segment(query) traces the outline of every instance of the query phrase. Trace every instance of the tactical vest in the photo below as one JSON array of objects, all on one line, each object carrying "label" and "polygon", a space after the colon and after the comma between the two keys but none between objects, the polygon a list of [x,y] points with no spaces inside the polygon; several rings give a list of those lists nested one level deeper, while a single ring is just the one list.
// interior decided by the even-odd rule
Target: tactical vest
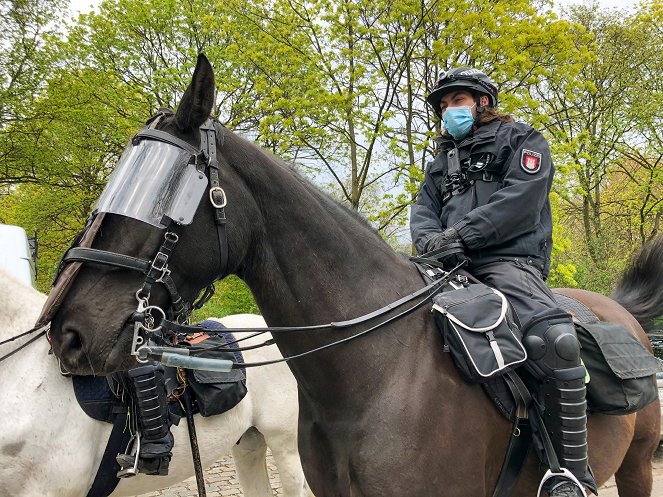
[{"label": "tactical vest", "polygon": [[[454,147],[446,152],[446,159],[447,171],[443,181],[438,186],[442,199],[443,206],[452,196],[462,194],[474,185],[475,181],[494,182],[501,182],[503,178],[503,174],[501,165],[495,163],[496,156],[491,152],[483,152],[472,154],[461,161],[459,148]],[[438,158],[444,159],[444,151]],[[493,163],[494,167],[490,168]]]}]

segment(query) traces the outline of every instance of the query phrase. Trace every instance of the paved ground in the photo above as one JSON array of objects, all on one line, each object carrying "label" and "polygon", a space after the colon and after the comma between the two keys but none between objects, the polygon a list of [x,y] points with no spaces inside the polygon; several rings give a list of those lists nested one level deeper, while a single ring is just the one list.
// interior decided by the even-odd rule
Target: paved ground
[{"label": "paved ground", "polygon": [[[227,456],[205,472],[206,478],[207,497],[243,497],[235,471],[232,456]],[[195,478],[191,478],[179,484],[163,490],[144,495],[140,497],[198,497]],[[654,489],[651,497],[663,497],[663,450],[660,450],[654,462]],[[276,497],[283,497],[277,471],[270,454],[268,460],[268,466],[272,488]],[[618,497],[617,489],[612,479],[599,492],[600,497]]]},{"label": "paved ground", "polygon": [[[205,477],[207,497],[241,497],[243,496],[236,473],[232,456],[229,455],[217,462],[212,467],[205,471]],[[144,494],[140,497],[198,497],[195,476],[179,484],[160,491]],[[267,465],[271,484],[275,497],[284,497],[282,493],[280,481],[277,470],[270,452],[268,452]]]}]

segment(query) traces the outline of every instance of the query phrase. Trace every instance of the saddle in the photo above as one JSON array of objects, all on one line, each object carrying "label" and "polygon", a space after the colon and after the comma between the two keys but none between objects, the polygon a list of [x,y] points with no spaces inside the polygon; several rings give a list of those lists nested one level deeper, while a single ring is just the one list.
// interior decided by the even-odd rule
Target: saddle
[{"label": "saddle", "polygon": [[[517,403],[523,399],[509,378],[516,376],[522,380],[520,390],[527,384],[534,385],[525,369],[521,365],[525,362],[526,354],[520,343],[521,338],[517,321],[509,310],[500,305],[500,298],[507,300],[499,292],[479,283],[471,284],[467,275],[456,275],[456,281],[444,287],[442,293],[435,296],[433,308],[436,312],[436,322],[445,344],[444,351],[450,353],[461,377],[469,383],[479,383],[500,413],[513,423],[517,420]],[[582,302],[562,294],[554,293],[558,306],[572,315],[581,347],[581,358],[588,372],[587,391],[588,414],[595,413],[621,415],[637,412],[658,398],[658,390],[652,375],[663,370],[661,362],[636,338],[622,325],[602,321]],[[428,282],[445,273],[441,269],[431,266],[418,266],[423,278]]]},{"label": "saddle", "polygon": [[[543,467],[550,468],[541,481],[539,494],[547,476],[562,472],[554,448],[543,419],[543,406],[538,398],[539,383],[526,371],[524,364],[528,357],[521,343],[522,336],[506,305],[506,298],[499,292],[480,283],[470,284],[468,276],[456,275],[456,284],[449,285],[433,298],[436,322],[444,341],[444,351],[449,352],[462,378],[470,384],[479,383],[502,415],[513,423],[512,435],[492,497],[505,497],[511,494],[532,444]],[[659,361],[633,336],[623,327],[614,323],[602,323],[587,306],[572,298],[557,293],[556,299],[559,306],[573,316],[578,338],[581,345],[581,357],[588,373],[586,384],[588,413],[626,414],[640,410],[658,398],[658,391],[653,374],[662,369]],[[425,279],[435,278],[440,269],[419,269]],[[491,291],[501,297],[502,305],[491,295]]]}]

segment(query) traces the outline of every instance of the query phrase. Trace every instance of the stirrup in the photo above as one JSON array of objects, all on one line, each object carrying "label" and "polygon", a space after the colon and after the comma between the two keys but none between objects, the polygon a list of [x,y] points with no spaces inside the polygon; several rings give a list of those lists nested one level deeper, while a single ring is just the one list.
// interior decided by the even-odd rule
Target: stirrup
[{"label": "stirrup", "polygon": [[120,466],[120,471],[116,473],[117,478],[129,478],[135,476],[139,473],[138,463],[141,443],[140,434],[136,433],[135,435],[130,441],[124,454],[118,454],[116,457],[116,461]]},{"label": "stirrup", "polygon": [[545,483],[549,480],[556,477],[562,477],[567,479],[577,486],[580,492],[583,497],[588,497],[583,485],[568,469],[564,468],[560,468],[560,472],[553,472],[549,469],[547,470],[542,479],[537,492],[537,497],[541,497],[541,492]]}]

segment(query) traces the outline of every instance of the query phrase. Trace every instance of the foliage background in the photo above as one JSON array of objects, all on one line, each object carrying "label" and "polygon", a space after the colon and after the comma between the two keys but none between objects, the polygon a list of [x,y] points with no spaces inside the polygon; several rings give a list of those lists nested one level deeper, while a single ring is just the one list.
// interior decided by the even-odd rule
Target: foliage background
[{"label": "foliage background", "polygon": [[[19,225],[40,236],[39,288],[47,290],[60,256],[83,224],[128,139],[159,106],[175,106],[187,83],[198,52],[206,52],[217,74],[216,114],[223,123],[286,159],[328,193],[364,215],[395,248],[410,252],[406,218],[427,162],[434,156],[439,124],[424,103],[424,97],[441,71],[462,63],[482,68],[499,84],[502,109],[544,131],[550,142],[557,170],[552,200],[555,217],[552,286],[578,286],[608,294],[631,254],[660,231],[663,190],[663,125],[658,103],[663,98],[663,2],[655,0],[642,1],[634,11],[603,10],[595,3],[568,6],[559,16],[545,0],[309,0],[102,0],[94,11],[71,18],[65,0],[0,0],[0,222]],[[258,311],[246,287],[235,277],[217,283],[217,295],[197,316]]]}]

